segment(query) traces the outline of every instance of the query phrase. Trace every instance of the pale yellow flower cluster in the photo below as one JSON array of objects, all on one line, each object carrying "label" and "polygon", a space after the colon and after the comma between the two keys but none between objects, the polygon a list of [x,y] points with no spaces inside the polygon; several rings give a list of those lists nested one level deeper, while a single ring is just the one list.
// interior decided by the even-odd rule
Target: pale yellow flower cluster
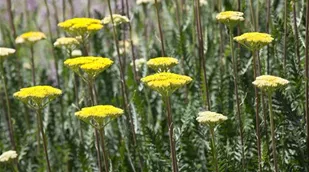
[{"label": "pale yellow flower cluster", "polygon": [[23,88],[19,91],[15,93],[14,94],[13,96],[18,99],[24,102],[24,103],[32,105],[37,107],[41,107],[45,101],[48,102],[54,99],[62,94],[62,91],[59,89],[49,86],[33,86],[31,87]]},{"label": "pale yellow flower cluster", "polygon": [[[136,71],[137,71],[141,70],[143,66],[146,62],[147,61],[143,58],[139,58],[141,59],[136,59],[135,62]],[[131,62],[130,65],[133,66],[133,62]]]},{"label": "pale yellow flower cluster", "polygon": [[210,124],[210,125],[214,124],[218,124],[228,119],[227,117],[219,113],[208,111],[202,111],[204,112],[199,112],[198,115],[199,115],[196,119],[199,123],[204,124]]},{"label": "pale yellow flower cluster", "polygon": [[170,57],[158,57],[156,58],[151,59],[147,62],[147,66],[155,70],[156,71],[170,71],[168,70],[178,64],[178,60],[176,58]]},{"label": "pale yellow flower cluster", "polygon": [[252,32],[248,32],[236,37],[234,37],[234,40],[243,45],[247,48],[253,51],[258,50],[271,43],[274,39],[271,35],[266,33]]},{"label": "pale yellow flower cluster", "polygon": [[4,60],[4,59],[10,55],[15,53],[15,49],[10,48],[0,47],[0,61]]},{"label": "pale yellow flower cluster", "polygon": [[64,63],[66,66],[70,68],[75,72],[80,75],[83,75],[80,73],[80,69],[81,70],[88,75],[88,79],[93,79],[99,74],[109,67],[113,64],[113,61],[108,58],[99,57],[89,56],[85,56],[87,57],[82,57],[67,59]]},{"label": "pale yellow flower cluster", "polygon": [[263,75],[256,77],[256,80],[252,83],[256,86],[261,89],[265,91],[273,91],[278,88],[282,87],[288,84],[289,82],[289,81],[280,77],[278,77],[270,75]]},{"label": "pale yellow flower cluster", "polygon": [[79,46],[79,41],[75,38],[71,37],[61,37],[63,38],[58,38],[54,44],[55,47],[65,47],[66,49],[73,50],[78,44]]},{"label": "pale yellow flower cluster", "polygon": [[[88,123],[92,123],[92,125],[95,125],[95,127],[102,127],[106,119],[112,119],[121,116],[124,112],[122,109],[114,107],[115,106],[109,105],[99,105],[95,106],[82,108],[82,110],[75,113],[76,116],[80,119]],[[94,121],[96,123],[93,123]]]},{"label": "pale yellow flower cluster", "polygon": [[93,33],[102,29],[103,27],[100,20],[91,18],[72,18],[74,19],[69,19],[65,21],[58,24],[59,27],[65,30],[65,31],[73,36],[77,36],[86,35]]},{"label": "pale yellow flower cluster", "polygon": [[219,13],[216,17],[216,19],[220,22],[229,26],[232,26],[242,21],[244,21],[244,17],[242,16],[245,15],[241,12],[235,11],[226,11]]},{"label": "pale yellow flower cluster", "polygon": [[[128,18],[125,16],[124,16],[117,14],[112,14],[114,25],[118,25],[123,23],[127,23],[130,22]],[[106,17],[102,20],[102,24],[104,24],[104,25],[112,23],[112,21],[110,15]]]},{"label": "pale yellow flower cluster", "polygon": [[158,73],[151,75],[147,76],[141,79],[142,82],[152,89],[158,92],[163,96],[170,96],[170,94],[171,94],[179,88],[191,82],[192,80],[190,77],[182,75],[172,73],[168,72],[160,72],[162,73]]},{"label": "pale yellow flower cluster", "polygon": [[46,39],[46,35],[44,33],[40,32],[31,32],[33,31],[24,33],[16,38],[15,41],[16,44],[28,43],[32,43],[32,44],[37,42],[43,39]]},{"label": "pale yellow flower cluster", "polygon": [[16,152],[17,151],[12,150],[8,150],[10,151],[7,151],[1,154],[0,157],[0,162],[7,162],[11,160],[16,159],[18,155]]},{"label": "pale yellow flower cluster", "polygon": [[[155,0],[137,0],[136,3],[138,5],[150,3],[152,4],[155,3]],[[157,0],[157,2],[161,2],[161,0]]]}]

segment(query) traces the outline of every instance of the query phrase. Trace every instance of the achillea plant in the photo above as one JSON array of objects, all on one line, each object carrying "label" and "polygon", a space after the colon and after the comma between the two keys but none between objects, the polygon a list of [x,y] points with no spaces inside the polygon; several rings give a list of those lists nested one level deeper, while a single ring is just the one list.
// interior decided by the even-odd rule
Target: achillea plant
[{"label": "achillea plant", "polygon": [[[124,16],[117,14],[112,14],[114,25],[118,25],[123,23],[127,23],[131,21],[125,16]],[[110,15],[106,17],[102,20],[102,24],[106,25],[112,23],[112,21]]]},{"label": "achillea plant", "polygon": [[[107,155],[107,150],[105,149],[104,132],[104,128],[111,120],[123,115],[124,111],[111,105],[96,105],[98,106],[94,106],[82,108],[82,110],[75,113],[76,117],[77,117],[81,120],[85,121],[88,124],[95,128],[94,129],[99,131],[100,135],[101,142],[101,146],[103,153],[104,163],[105,167],[105,171],[109,171],[108,164],[109,159]],[[97,160],[100,161],[100,158]]]},{"label": "achillea plant", "polygon": [[[10,151],[3,152],[0,156],[0,165],[1,169],[5,171],[6,170],[10,169],[12,170],[10,171],[18,172],[18,168],[17,165],[14,165],[15,161],[17,161],[18,157],[18,155],[15,150],[8,150]],[[5,167],[5,166],[9,166],[9,168],[7,169]]]},{"label": "achillea plant", "polygon": [[43,127],[43,123],[42,114],[43,110],[49,103],[62,94],[62,91],[56,88],[49,86],[32,86],[34,87],[23,88],[19,91],[15,93],[14,92],[14,97],[27,105],[31,108],[36,111],[38,124],[39,127],[42,135],[44,149],[47,166],[47,171],[50,172],[51,170],[48,154],[47,147],[47,142]]},{"label": "achillea plant", "polygon": [[31,61],[32,79],[32,83],[34,87],[36,84],[35,70],[34,55],[34,44],[41,40],[46,39],[46,35],[44,33],[40,32],[35,32],[32,31],[24,33],[16,38],[15,41],[16,44],[25,44],[30,46],[31,56]]},{"label": "achillea plant", "polygon": [[171,111],[170,96],[173,92],[191,82],[192,80],[190,77],[182,75],[172,73],[168,72],[161,72],[163,73],[158,73],[142,78],[141,81],[146,85],[152,89],[156,91],[161,95],[166,106],[169,132],[170,148],[172,162],[172,166],[173,172],[178,172],[178,168],[176,155],[175,142],[174,140],[172,116]]},{"label": "achillea plant", "polygon": [[217,20],[222,23],[230,27],[231,27],[243,21],[244,21],[244,17],[242,16],[245,15],[241,12],[235,11],[223,11],[225,12],[220,12],[216,17]]},{"label": "achillea plant", "polygon": [[212,139],[211,141],[212,143],[213,163],[212,161],[213,167],[215,170],[216,168],[216,172],[220,171],[219,170],[218,165],[218,161],[216,148],[215,137],[215,127],[221,123],[222,122],[228,119],[227,117],[221,114],[215,112],[207,111],[202,111],[204,112],[199,112],[199,116],[195,119],[201,124],[206,125],[209,127]]},{"label": "achillea plant", "polygon": [[0,47],[0,66],[1,78],[3,85],[5,95],[5,99],[7,111],[6,115],[8,131],[9,131],[9,136],[12,148],[12,149],[16,150],[16,146],[14,136],[14,132],[12,124],[11,108],[9,98],[8,88],[7,83],[7,78],[5,77],[5,73],[4,62],[7,57],[15,53],[15,49]]},{"label": "achillea plant", "polygon": [[70,37],[60,37],[62,38],[58,38],[54,43],[54,46],[57,47],[61,48],[62,47],[66,50],[68,51],[69,56],[71,56],[72,52],[76,49],[79,44],[79,42],[76,38]]},{"label": "achillea plant", "polygon": [[170,69],[171,68],[175,66],[179,63],[177,59],[172,57],[155,57],[157,58],[153,58],[149,60],[148,59],[147,66],[151,68],[157,72],[168,72]]},{"label": "achillea plant", "polygon": [[268,97],[269,114],[270,118],[271,131],[272,139],[272,148],[273,154],[272,152],[274,164],[274,171],[276,171],[276,172],[280,169],[278,169],[276,150],[275,130],[273,113],[272,104],[272,95],[275,91],[276,90],[287,85],[289,82],[289,81],[282,78],[270,75],[264,75],[257,77],[255,81],[253,83],[254,85],[262,90],[267,93]]}]

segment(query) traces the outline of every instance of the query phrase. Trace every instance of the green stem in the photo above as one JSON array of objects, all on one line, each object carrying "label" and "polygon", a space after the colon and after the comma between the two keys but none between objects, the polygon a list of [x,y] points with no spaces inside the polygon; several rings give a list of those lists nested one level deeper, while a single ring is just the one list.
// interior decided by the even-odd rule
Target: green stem
[{"label": "green stem", "polygon": [[106,151],[105,146],[104,131],[104,127],[100,129],[99,132],[101,140],[101,147],[103,152],[103,156],[105,168],[105,171],[108,172],[109,166],[108,167],[109,163],[108,165],[109,158],[107,154],[107,149]]},{"label": "green stem", "polygon": [[171,110],[170,98],[167,96],[166,95],[165,100],[167,113],[168,125],[169,135],[170,147],[172,162],[172,166],[173,172],[178,172],[178,168],[176,155],[176,151],[174,137],[173,130],[173,124]]},{"label": "green stem", "polygon": [[165,54],[164,41],[162,29],[160,18],[159,11],[159,6],[157,0],[155,0],[155,5],[157,18],[159,31],[160,35],[161,43],[161,54],[164,58]]},{"label": "green stem", "polygon": [[268,102],[269,110],[270,122],[271,128],[272,144],[273,157],[275,172],[278,172],[278,168],[276,152],[276,147],[275,132],[274,119],[273,115],[272,100],[272,94],[270,91],[268,94]]},{"label": "green stem", "polygon": [[210,131],[212,139],[211,142],[212,140],[212,146],[213,160],[212,164],[214,169],[215,167],[216,171],[216,172],[220,171],[218,169],[218,165],[217,154],[215,141],[214,128],[213,126],[210,126]]},{"label": "green stem", "polygon": [[39,125],[39,129],[40,127],[43,143],[44,149],[46,162],[47,164],[48,170],[47,168],[48,172],[51,172],[51,170],[48,154],[47,147],[47,143],[46,136],[44,132],[43,126],[42,111],[44,109],[40,108],[37,111],[37,116],[39,123],[40,121]]},{"label": "green stem", "polygon": [[35,70],[34,55],[34,49],[33,45],[34,47],[33,43],[30,47],[31,55],[31,62],[32,76],[32,85],[35,86],[36,85],[35,76]]},{"label": "green stem", "polygon": [[103,171],[101,160],[100,146],[100,142],[99,141],[100,137],[98,132],[97,129],[94,129],[95,133],[96,145],[97,156],[98,160],[97,158],[99,170],[100,172],[104,172]]},{"label": "green stem", "polygon": [[5,72],[3,64],[3,61],[0,61],[0,64],[2,77],[4,89],[6,103],[7,109],[6,117],[7,119],[7,124],[9,132],[9,136],[10,140],[13,150],[16,150],[16,146],[14,138],[14,133],[12,125],[11,116],[11,111],[9,98],[7,86],[7,81],[5,77]]}]

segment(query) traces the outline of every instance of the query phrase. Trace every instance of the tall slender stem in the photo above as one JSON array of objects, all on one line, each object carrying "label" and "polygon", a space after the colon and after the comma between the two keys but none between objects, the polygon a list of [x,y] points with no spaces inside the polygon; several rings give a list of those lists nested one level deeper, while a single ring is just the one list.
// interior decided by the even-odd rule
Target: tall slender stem
[{"label": "tall slender stem", "polygon": [[195,0],[196,4],[196,16],[197,32],[198,36],[199,52],[200,64],[202,69],[203,75],[203,82],[204,87],[205,87],[203,91],[205,91],[204,100],[205,98],[205,105],[206,109],[210,110],[211,108],[209,92],[207,80],[206,66],[206,61],[204,55],[204,46],[203,35],[203,31],[201,23],[200,3],[200,1],[199,0]]},{"label": "tall slender stem", "polygon": [[2,77],[4,89],[6,105],[7,109],[6,117],[7,119],[7,124],[9,132],[9,136],[12,148],[14,149],[12,150],[16,150],[16,146],[14,136],[14,131],[12,126],[11,115],[11,110],[9,98],[7,86],[7,81],[5,77],[5,72],[3,64],[3,62],[1,59],[0,61],[1,75]]},{"label": "tall slender stem", "polygon": [[216,170],[216,172],[219,172],[218,165],[217,154],[215,141],[214,126],[210,126],[210,130],[212,141],[211,139],[212,143],[212,148],[213,160],[212,164],[213,162],[213,168],[217,169]]},{"label": "tall slender stem", "polygon": [[158,0],[155,0],[155,5],[157,18],[159,31],[160,35],[161,45],[161,54],[163,58],[166,54],[165,53],[164,41],[162,29],[160,18],[159,11],[159,5],[157,1]]},{"label": "tall slender stem", "polygon": [[251,18],[254,30],[255,31],[257,31],[257,27],[255,13],[253,7],[254,5],[252,0],[250,0],[250,8]]},{"label": "tall slender stem", "polygon": [[100,149],[100,140],[99,142],[100,137],[97,129],[94,129],[95,136],[96,142],[96,146],[97,156],[98,160],[97,158],[99,170],[101,172],[103,172],[102,163]]},{"label": "tall slender stem", "polygon": [[32,85],[35,86],[36,85],[35,74],[35,70],[34,55],[34,47],[33,46],[35,45],[31,44],[30,46],[31,56],[31,61],[32,75]]},{"label": "tall slender stem", "polygon": [[296,2],[294,2],[293,5],[293,20],[294,30],[295,34],[294,32],[295,45],[297,60],[298,60],[297,62],[300,68],[301,63],[300,58],[299,46],[299,43],[298,38],[299,40],[298,31],[297,21],[296,8]]},{"label": "tall slender stem", "polygon": [[268,102],[269,110],[270,122],[271,128],[272,144],[273,157],[275,172],[278,172],[277,158],[276,153],[276,147],[275,132],[274,121],[272,105],[272,94],[270,91],[268,94]]},{"label": "tall slender stem", "polygon": [[[240,135],[241,139],[242,153],[242,164],[244,170],[245,168],[245,164],[244,147],[244,139],[242,125],[242,121],[240,109],[240,105],[238,89],[238,74],[237,65],[238,67],[237,59],[234,54],[233,34],[233,27],[231,26],[229,27],[230,35],[230,43],[232,60],[234,80],[234,91],[236,99],[236,103],[237,115],[239,123]],[[260,163],[260,147],[258,147],[259,161]],[[259,143],[258,144],[259,146]]]},{"label": "tall slender stem", "polygon": [[104,131],[104,127],[99,130],[101,141],[101,147],[103,152],[103,156],[105,168],[105,171],[108,172],[108,168],[109,170],[108,165],[109,158],[108,156],[106,148],[105,150],[105,146]]},{"label": "tall slender stem", "polygon": [[284,9],[284,48],[283,52],[284,50],[283,55],[283,68],[285,72],[286,67],[287,49],[287,31],[288,27],[287,29],[288,22],[287,24],[288,20],[287,22],[288,8],[288,0],[285,0]]},{"label": "tall slender stem", "polygon": [[130,106],[128,103],[128,95],[126,87],[126,81],[124,75],[123,66],[120,55],[119,48],[119,44],[117,38],[117,34],[116,29],[114,24],[114,20],[112,16],[112,11],[111,7],[110,0],[107,0],[108,4],[108,7],[111,18],[113,29],[113,34],[114,40],[116,47],[117,55],[120,66],[120,70],[121,84],[123,100],[124,101],[123,104],[125,109],[127,109],[128,117],[129,115],[130,124],[133,140],[133,145],[136,146],[136,136],[134,124],[132,116],[130,112]]},{"label": "tall slender stem", "polygon": [[305,53],[305,91],[306,97],[305,95],[306,101],[305,107],[306,123],[306,131],[307,135],[306,139],[307,149],[307,160],[309,163],[309,111],[309,99],[308,95],[309,89],[308,81],[309,77],[308,74],[309,60],[309,56],[308,52],[309,48],[308,46],[309,38],[309,4],[309,0],[307,0],[306,3],[306,31],[305,48],[306,46]]},{"label": "tall slender stem", "polygon": [[37,111],[37,116],[38,120],[40,123],[39,125],[41,132],[43,143],[45,155],[45,157],[48,169],[47,168],[48,172],[51,172],[51,170],[48,154],[47,147],[47,143],[46,136],[44,132],[42,114],[42,110],[44,109],[40,108]]},{"label": "tall slender stem", "polygon": [[169,135],[170,147],[172,162],[172,166],[173,172],[178,172],[178,168],[176,155],[176,151],[174,137],[173,130],[173,124],[171,110],[170,98],[167,96],[166,95],[165,100],[167,113],[168,125]]}]

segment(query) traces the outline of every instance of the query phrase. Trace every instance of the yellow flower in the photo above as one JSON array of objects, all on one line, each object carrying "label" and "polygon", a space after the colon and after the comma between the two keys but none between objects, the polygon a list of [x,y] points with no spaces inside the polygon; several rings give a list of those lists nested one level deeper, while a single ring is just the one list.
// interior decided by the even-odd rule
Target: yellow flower
[{"label": "yellow flower", "polygon": [[121,116],[124,112],[122,109],[114,107],[115,106],[109,105],[99,105],[95,106],[82,108],[82,110],[75,113],[76,116],[80,119],[85,121],[86,122],[91,124],[97,128],[101,128],[104,123],[106,119],[112,119]]},{"label": "yellow flower", "polygon": [[228,119],[227,117],[221,114],[215,112],[207,111],[202,111],[204,112],[199,112],[198,115],[199,115],[196,119],[199,123],[204,124],[210,124],[208,125],[218,124]]},{"label": "yellow flower", "polygon": [[40,32],[34,32],[30,31],[32,32],[27,32],[17,37],[15,41],[16,44],[29,43],[35,43],[43,39],[46,39],[46,35],[44,33]]},{"label": "yellow flower", "polygon": [[25,103],[30,105],[36,108],[42,107],[44,104],[49,102],[62,94],[62,91],[59,89],[49,86],[33,86],[31,87],[19,89],[21,90],[13,94],[13,96],[18,99],[24,102]]},{"label": "yellow flower", "polygon": [[[124,16],[117,14],[113,14],[112,17],[113,15],[113,19],[114,25],[118,25],[124,23],[128,23],[129,21],[129,19],[125,16]],[[107,24],[112,23],[112,21],[110,15],[106,17],[102,20],[102,24],[106,25]]]},{"label": "yellow flower", "polygon": [[192,80],[190,77],[182,75],[172,73],[168,72],[161,72],[163,73],[158,73],[151,75],[145,77],[141,79],[142,82],[152,89],[158,92],[163,96],[170,96],[170,94],[171,94],[179,88],[191,82]]},{"label": "yellow flower", "polygon": [[6,162],[14,159],[17,158],[18,154],[17,155],[16,151],[12,150],[8,151],[7,151],[1,154],[0,157],[0,162]]},{"label": "yellow flower", "polygon": [[91,18],[72,18],[74,19],[69,19],[65,21],[58,24],[59,27],[63,29],[67,32],[73,36],[76,36],[87,35],[95,32],[98,31],[103,28],[103,25],[102,25],[100,20]]},{"label": "yellow flower", "polygon": [[271,43],[274,39],[272,36],[266,33],[252,32],[248,32],[250,33],[245,33],[240,36],[234,37],[234,40],[245,46],[247,48],[251,50],[252,51],[258,50]]},{"label": "yellow flower", "polygon": [[176,58],[170,57],[156,57],[158,58],[154,58],[149,60],[148,59],[147,66],[157,71],[167,71],[174,66],[178,64],[178,60]]},{"label": "yellow flower", "polygon": [[278,88],[282,87],[288,84],[289,82],[289,81],[280,77],[278,77],[270,75],[262,75],[255,78],[257,79],[252,83],[256,86],[261,89],[265,91],[269,91],[271,92]]},{"label": "yellow flower", "polygon": [[2,47],[0,47],[0,61],[4,60],[4,59],[10,55],[15,53],[15,49],[8,48]]},{"label": "yellow flower", "polygon": [[62,46],[69,49],[73,50],[78,44],[79,46],[79,42],[76,38],[68,37],[61,37],[63,38],[58,38],[54,44],[55,47],[62,47]]},{"label": "yellow flower", "polygon": [[109,67],[113,64],[113,61],[108,58],[98,57],[91,56],[88,56],[84,57],[80,57],[76,58],[68,59],[64,62],[65,65],[70,68],[75,72],[81,75],[80,70],[87,74],[88,79],[93,79],[99,74]]},{"label": "yellow flower", "polygon": [[216,17],[216,18],[219,22],[223,22],[222,23],[227,25],[232,26],[242,21],[244,21],[244,17],[242,16],[245,15],[241,12],[235,11],[226,11],[219,13]]}]

